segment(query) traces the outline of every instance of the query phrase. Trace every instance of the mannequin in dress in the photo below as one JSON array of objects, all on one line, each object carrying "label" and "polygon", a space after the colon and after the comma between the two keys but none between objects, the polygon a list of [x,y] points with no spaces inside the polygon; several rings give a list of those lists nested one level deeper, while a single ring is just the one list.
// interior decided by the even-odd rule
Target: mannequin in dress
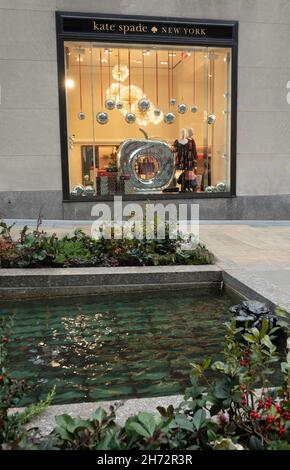
[{"label": "mannequin in dress", "polygon": [[187,138],[189,142],[189,149],[193,163],[193,167],[196,168],[197,166],[197,152],[196,145],[195,141],[193,137],[193,129],[191,128],[190,127],[187,131]]},{"label": "mannequin in dress", "polygon": [[176,169],[183,170],[178,179],[178,183],[181,184],[181,191],[183,192],[189,190],[188,185],[188,181],[195,178],[193,171],[196,158],[196,147],[193,138],[187,138],[187,133],[185,128],[180,129],[180,134],[179,139],[176,139],[174,143],[173,149],[175,153],[176,161]]}]

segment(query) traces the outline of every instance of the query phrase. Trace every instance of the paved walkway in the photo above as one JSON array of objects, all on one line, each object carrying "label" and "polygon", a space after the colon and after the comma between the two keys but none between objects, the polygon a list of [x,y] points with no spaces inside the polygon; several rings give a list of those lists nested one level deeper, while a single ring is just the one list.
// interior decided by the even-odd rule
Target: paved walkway
[{"label": "paved walkway", "polygon": [[[269,294],[273,302],[290,309],[290,221],[202,221],[200,227],[200,238],[216,256],[219,265],[241,279],[245,279],[252,287],[263,291],[265,295]],[[90,233],[91,224],[87,221],[51,221],[45,220],[43,224],[43,229],[49,232],[55,232],[60,235],[73,231],[77,227],[82,228],[86,233]],[[18,220],[13,230],[15,234],[25,224],[30,226],[35,225],[35,221],[27,220]]]}]

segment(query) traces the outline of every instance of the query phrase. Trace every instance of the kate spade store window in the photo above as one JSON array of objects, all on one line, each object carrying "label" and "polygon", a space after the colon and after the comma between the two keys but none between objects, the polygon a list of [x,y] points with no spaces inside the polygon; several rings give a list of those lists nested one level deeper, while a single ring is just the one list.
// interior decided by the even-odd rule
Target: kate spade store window
[{"label": "kate spade store window", "polygon": [[233,179],[232,84],[232,48],[225,45],[180,44],[158,44],[150,42],[129,42],[127,36],[125,41],[96,41],[64,39],[61,43],[64,66],[64,82],[65,122],[67,139],[63,143],[66,157],[64,164],[65,185],[70,200],[83,200],[122,195],[147,197],[160,195],[187,196],[198,197],[202,195],[223,196],[233,194]]}]

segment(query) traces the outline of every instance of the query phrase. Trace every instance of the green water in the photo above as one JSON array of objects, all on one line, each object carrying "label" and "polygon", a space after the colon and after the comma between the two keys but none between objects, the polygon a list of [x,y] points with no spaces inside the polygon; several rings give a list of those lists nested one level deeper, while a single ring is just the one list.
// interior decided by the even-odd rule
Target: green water
[{"label": "green water", "polygon": [[27,397],[21,404],[26,404],[44,397],[55,383],[57,390],[55,403],[66,403],[139,397],[158,396],[182,393],[189,382],[188,377],[191,361],[210,355],[217,359],[221,350],[225,332],[224,322],[229,319],[228,307],[237,301],[228,295],[206,291],[181,291],[176,286],[174,291],[162,293],[152,293],[49,300],[5,304],[1,309],[1,315],[14,315],[14,324],[9,347],[9,366],[15,377],[27,379],[32,385]]}]

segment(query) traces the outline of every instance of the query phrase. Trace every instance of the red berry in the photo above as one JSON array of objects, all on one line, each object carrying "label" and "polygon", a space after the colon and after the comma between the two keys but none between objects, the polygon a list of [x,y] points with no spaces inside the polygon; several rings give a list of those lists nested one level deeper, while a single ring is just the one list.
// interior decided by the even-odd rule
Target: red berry
[{"label": "red berry", "polygon": [[5,337],[2,339],[3,343],[7,343],[8,342],[8,338],[6,337]]},{"label": "red berry", "polygon": [[4,381],[3,380],[3,376],[1,374],[0,376],[0,382]]},{"label": "red berry", "polygon": [[242,400],[241,402],[242,406],[246,406],[246,400]]}]

